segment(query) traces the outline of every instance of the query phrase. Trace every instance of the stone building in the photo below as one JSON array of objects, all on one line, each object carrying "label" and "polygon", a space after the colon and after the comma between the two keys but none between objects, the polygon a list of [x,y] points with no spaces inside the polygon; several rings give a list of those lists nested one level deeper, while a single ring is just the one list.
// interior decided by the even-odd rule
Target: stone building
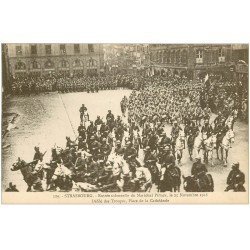
[{"label": "stone building", "polygon": [[34,44],[25,43],[21,44],[7,44],[8,50],[8,57],[10,68],[10,74],[15,77],[19,75],[36,75],[57,74],[59,73],[67,75],[83,74],[92,75],[99,75],[103,70],[103,64],[104,56],[102,44]]},{"label": "stone building", "polygon": [[[236,63],[233,57],[234,46],[231,44],[151,44],[150,47],[150,70],[155,74],[176,74],[181,76],[185,75],[190,78],[202,77],[206,73],[226,74],[231,77],[233,77],[234,69]],[[248,52],[248,45],[247,50]]]}]

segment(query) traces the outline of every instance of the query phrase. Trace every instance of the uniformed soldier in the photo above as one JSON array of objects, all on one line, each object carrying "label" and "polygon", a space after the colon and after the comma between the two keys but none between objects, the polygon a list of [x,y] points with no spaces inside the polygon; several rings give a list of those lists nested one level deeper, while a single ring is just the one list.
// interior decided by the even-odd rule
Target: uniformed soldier
[{"label": "uniformed soldier", "polygon": [[86,131],[85,127],[84,127],[82,122],[81,122],[78,128],[78,132],[79,136],[81,136],[83,140],[86,140]]},{"label": "uniformed soldier", "polygon": [[79,110],[80,114],[80,118],[82,124],[83,121],[83,118],[85,106],[83,103]]},{"label": "uniformed soldier", "polygon": [[35,153],[33,159],[34,162],[35,160],[37,164],[38,161],[43,161],[43,158],[44,154],[40,152],[40,150],[38,146],[36,146],[34,147]]},{"label": "uniformed soldier", "polygon": [[239,168],[239,163],[237,162],[232,165],[232,169],[229,174],[227,178],[227,185],[228,185],[226,189],[225,190],[226,192],[230,190],[232,190],[235,192],[244,192],[246,191],[244,186],[245,180],[245,175]]},{"label": "uniformed soldier", "polygon": [[207,135],[207,139],[208,138],[212,135],[213,130],[211,125],[209,124],[209,120],[207,119],[206,118],[205,123],[201,130],[202,133]]},{"label": "uniformed soldier", "polygon": [[201,159],[200,157],[196,157],[195,160],[195,161],[192,166],[191,172],[191,176],[192,175],[195,177],[197,177],[200,173],[205,172],[206,174],[207,170],[205,164],[201,163]]}]

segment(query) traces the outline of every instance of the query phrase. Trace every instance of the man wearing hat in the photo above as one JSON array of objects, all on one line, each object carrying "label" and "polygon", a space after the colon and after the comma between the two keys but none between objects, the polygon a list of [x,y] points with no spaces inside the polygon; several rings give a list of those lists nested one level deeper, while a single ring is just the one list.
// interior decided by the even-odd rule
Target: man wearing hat
[{"label": "man wearing hat", "polygon": [[132,161],[136,159],[137,153],[136,149],[133,146],[132,142],[129,139],[126,144],[126,148],[124,154],[124,159],[128,161]]},{"label": "man wearing hat", "polygon": [[80,121],[83,122],[83,118],[85,107],[85,106],[83,103],[79,110],[80,114]]},{"label": "man wearing hat", "polygon": [[45,153],[44,154],[40,152],[40,150],[38,146],[36,146],[34,147],[35,153],[33,159],[33,161],[38,161],[36,162],[40,161],[43,161],[43,157]]},{"label": "man wearing hat", "polygon": [[212,134],[213,130],[211,125],[209,124],[209,120],[207,119],[206,118],[205,123],[201,130],[202,133],[207,134],[207,138],[209,138]]},{"label": "man wearing hat", "polygon": [[195,177],[202,172],[205,172],[206,174],[207,170],[205,164],[201,163],[201,159],[200,157],[196,157],[195,160],[195,161],[192,166],[191,173],[191,175],[195,176]]},{"label": "man wearing hat", "polygon": [[244,186],[245,180],[245,175],[239,168],[239,162],[235,162],[237,163],[233,163],[232,168],[232,169],[229,174],[227,178],[227,185],[228,185],[224,192],[226,192],[230,190],[234,190],[234,192],[244,192],[246,191]]},{"label": "man wearing hat", "polygon": [[183,129],[179,126],[178,125],[176,119],[173,123],[172,129],[171,132],[171,136],[173,141],[175,141],[179,134],[180,130],[181,130]]},{"label": "man wearing hat", "polygon": [[79,136],[80,136],[84,139],[82,140],[86,140],[86,132],[85,125],[84,127],[82,122],[81,122],[78,128],[78,132]]},{"label": "man wearing hat", "polygon": [[144,161],[145,167],[147,167],[152,164],[155,164],[157,161],[157,159],[155,155],[153,154],[152,153],[149,146],[147,146],[144,150],[145,154],[144,157]]},{"label": "man wearing hat", "polygon": [[102,138],[101,146],[100,147],[100,151],[101,157],[105,160],[106,160],[111,152],[112,148],[110,146],[107,142],[107,139],[106,138]]},{"label": "man wearing hat", "polygon": [[123,155],[125,151],[123,147],[121,145],[121,141],[117,140],[119,141],[116,141],[115,153],[119,155]]}]

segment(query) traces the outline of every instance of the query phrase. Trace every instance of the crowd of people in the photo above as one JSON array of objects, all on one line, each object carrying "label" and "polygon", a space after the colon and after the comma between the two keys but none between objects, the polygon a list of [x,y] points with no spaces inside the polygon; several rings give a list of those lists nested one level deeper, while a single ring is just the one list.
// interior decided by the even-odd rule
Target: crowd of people
[{"label": "crowd of people", "polygon": [[[96,120],[90,121],[87,107],[83,104],[79,109],[80,119],[77,138],[73,140],[67,136],[65,148],[55,147],[51,149],[51,159],[49,163],[43,163],[44,153],[36,146],[33,162],[27,163],[19,158],[17,162],[13,164],[13,171],[28,169],[22,173],[28,186],[28,190],[43,191],[42,182],[46,181],[46,190],[54,191],[58,190],[69,191],[76,189],[81,191],[136,192],[149,192],[153,187],[155,192],[180,191],[182,174],[180,164],[182,151],[178,148],[187,142],[191,161],[193,149],[194,139],[201,134],[201,146],[200,150],[204,152],[204,159],[197,154],[190,170],[190,176],[184,177],[183,184],[184,190],[188,192],[214,192],[214,184],[212,176],[208,171],[205,156],[206,150],[206,142],[208,138],[216,137],[215,146],[212,141],[212,150],[222,148],[222,140],[228,133],[233,135],[228,140],[231,147],[231,140],[234,136],[233,127],[236,120],[241,98],[240,90],[235,88],[233,83],[222,84],[218,82],[205,83],[201,81],[192,82],[185,78],[173,77],[164,78],[158,77],[148,78],[131,78],[133,84],[137,87],[128,98],[124,97],[121,102],[121,109],[123,117],[119,116],[115,117],[110,109],[104,120],[99,115]],[[244,191],[245,176],[239,167],[239,163],[235,162],[232,166],[232,170],[225,182],[225,191]],[[213,125],[210,124],[212,111],[218,113]],[[165,132],[165,126],[172,126],[170,135]],[[210,98],[214,98],[212,107]],[[193,137],[193,145],[189,141]],[[146,80],[141,84],[141,79]]]},{"label": "crowd of people", "polygon": [[58,91],[63,93],[72,92],[97,92],[100,90],[105,90],[121,88],[136,88],[136,82],[133,76],[129,75],[118,75],[100,76],[96,76],[78,75],[72,76],[60,74],[55,75],[39,76],[25,76],[16,78],[12,80],[11,89],[11,93],[15,95],[28,95],[32,93],[40,93],[45,92]]},{"label": "crowd of people", "polygon": [[247,102],[248,91],[247,84],[243,84],[240,82],[230,81],[221,79],[217,80],[209,80],[209,83],[205,85],[203,80],[189,80],[185,78],[173,77],[164,78],[160,77],[154,78],[144,78],[143,89],[139,92],[134,91],[131,96],[128,109],[129,109],[129,119],[139,122],[146,117],[149,116],[154,119],[158,116],[166,116],[169,122],[176,120],[182,123],[189,119],[200,123],[200,120],[210,116],[211,112],[218,114],[220,112],[226,117],[233,113],[238,113],[238,117],[247,121],[247,115],[248,111]]}]

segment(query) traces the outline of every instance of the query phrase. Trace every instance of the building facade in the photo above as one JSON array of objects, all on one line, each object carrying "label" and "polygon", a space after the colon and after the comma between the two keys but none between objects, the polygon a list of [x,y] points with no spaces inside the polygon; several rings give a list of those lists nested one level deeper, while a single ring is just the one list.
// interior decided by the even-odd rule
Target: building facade
[{"label": "building facade", "polygon": [[[234,56],[234,46],[230,44],[178,44],[176,45],[172,44],[151,44],[150,47],[150,67],[153,74],[176,74],[181,76],[185,75],[190,78],[195,78],[203,75],[206,73],[215,73],[226,74],[233,77],[235,71],[235,67],[236,63]],[[248,53],[248,45],[247,47],[247,55]]]},{"label": "building facade", "polygon": [[148,45],[146,44],[105,44],[104,47],[105,54],[104,59],[105,57],[105,63],[107,71],[108,72],[112,74],[118,73],[135,74],[146,64],[148,65],[149,60]]},{"label": "building facade", "polygon": [[56,74],[60,73],[66,75],[84,74],[89,75],[99,75],[103,70],[104,53],[103,52],[103,45],[99,44],[30,44],[5,44],[8,48],[9,71],[13,77],[17,77],[20,75],[37,75]]}]

